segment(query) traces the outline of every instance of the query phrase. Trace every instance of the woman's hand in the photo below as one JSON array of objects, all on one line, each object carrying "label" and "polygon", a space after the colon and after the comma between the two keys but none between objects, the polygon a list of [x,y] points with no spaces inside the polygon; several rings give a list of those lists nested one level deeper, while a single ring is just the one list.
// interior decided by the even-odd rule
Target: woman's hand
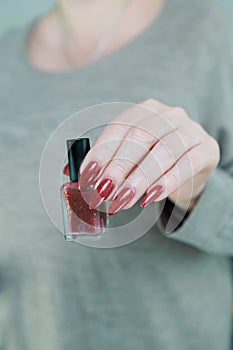
[{"label": "woman's hand", "polygon": [[81,189],[92,183],[97,184],[89,205],[96,208],[103,200],[114,199],[109,208],[109,215],[114,214],[123,209],[127,209],[133,206],[145,192],[146,194],[140,205],[144,207],[155,201],[159,201],[167,197],[180,207],[184,209],[189,209],[193,207],[204,188],[208,177],[218,164],[220,155],[218,144],[200,125],[192,120],[181,107],[172,108],[153,99],[149,99],[137,106],[128,109],[112,121],[104,130],[93,147],[89,152],[83,163],[79,184]]}]

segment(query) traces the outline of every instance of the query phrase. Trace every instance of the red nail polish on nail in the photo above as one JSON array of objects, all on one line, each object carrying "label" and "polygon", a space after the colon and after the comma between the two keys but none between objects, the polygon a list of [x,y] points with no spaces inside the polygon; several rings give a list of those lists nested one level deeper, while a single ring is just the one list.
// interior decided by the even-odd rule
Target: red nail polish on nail
[{"label": "red nail polish on nail", "polygon": [[112,179],[109,178],[103,179],[94,192],[93,193],[89,204],[91,208],[95,208],[101,204],[110,194],[114,188],[115,185],[114,184]]},{"label": "red nail polish on nail", "polygon": [[145,207],[147,206],[153,202],[161,195],[164,190],[163,186],[159,185],[155,185],[157,186],[152,187],[147,191],[146,195],[142,201],[140,205],[143,207]]},{"label": "red nail polish on nail", "polygon": [[135,194],[135,190],[134,189],[130,187],[127,187],[123,189],[122,190],[113,201],[110,206],[108,210],[108,214],[111,215],[113,215],[120,211],[122,208],[132,200]]},{"label": "red nail polish on nail", "polygon": [[63,169],[63,173],[67,176],[69,176],[70,172],[69,171],[69,164],[66,164],[64,168]]},{"label": "red nail polish on nail", "polygon": [[92,161],[87,165],[83,171],[80,176],[79,183],[79,189],[85,189],[96,181],[97,176],[100,170],[100,167],[97,161]]},{"label": "red nail polish on nail", "polygon": [[96,189],[97,193],[98,191],[99,196],[105,199],[107,199],[107,198],[110,194],[114,188],[115,185],[114,184],[113,180],[109,178],[104,178],[106,179],[103,179],[101,183],[100,183]]}]

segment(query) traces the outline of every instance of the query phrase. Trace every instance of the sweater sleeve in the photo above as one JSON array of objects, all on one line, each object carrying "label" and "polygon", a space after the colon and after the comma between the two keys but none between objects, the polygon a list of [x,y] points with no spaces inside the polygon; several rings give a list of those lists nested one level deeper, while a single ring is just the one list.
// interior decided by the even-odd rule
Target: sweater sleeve
[{"label": "sweater sleeve", "polygon": [[[215,52],[218,61],[216,66],[220,73],[214,85],[210,87],[212,98],[210,102],[219,110],[214,110],[216,117],[210,116],[205,125],[206,131],[211,133],[217,140],[220,146],[221,154],[221,158],[219,166],[208,179],[205,189],[197,203],[189,215],[185,215],[176,207],[167,201],[158,204],[158,206],[164,205],[164,207],[157,224],[161,232],[169,239],[176,240],[185,243],[212,254],[217,254],[229,256],[233,256],[233,32],[232,23],[229,19],[222,21],[221,36],[218,41],[218,53]],[[216,106],[216,100],[221,102]],[[212,132],[214,127],[216,132]]]},{"label": "sweater sleeve", "polygon": [[[160,230],[167,238],[177,240],[193,246],[209,253],[233,256],[233,177],[227,172],[218,167],[210,177],[208,181],[205,189],[194,209],[192,211],[183,221],[176,230],[170,233],[168,231],[170,225],[174,227],[180,222],[179,214],[179,210],[174,208],[170,216],[162,222],[161,217],[157,224]],[[233,161],[232,163],[232,172],[233,170]]]}]

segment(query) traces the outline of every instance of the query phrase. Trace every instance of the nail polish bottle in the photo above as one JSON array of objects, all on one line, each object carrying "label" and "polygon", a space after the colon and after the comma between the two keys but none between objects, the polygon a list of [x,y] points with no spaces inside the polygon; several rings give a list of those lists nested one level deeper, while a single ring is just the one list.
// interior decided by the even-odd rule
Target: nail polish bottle
[{"label": "nail polish bottle", "polygon": [[88,187],[80,191],[78,183],[81,163],[90,149],[90,142],[88,138],[81,138],[68,140],[67,141],[68,160],[70,176],[70,181],[62,185],[60,190],[62,203],[65,239],[68,241],[73,241],[79,237],[95,239],[102,237],[106,229],[108,221],[107,218],[107,212],[105,202],[95,209],[90,208],[88,204],[94,188],[94,184],[89,184]]}]

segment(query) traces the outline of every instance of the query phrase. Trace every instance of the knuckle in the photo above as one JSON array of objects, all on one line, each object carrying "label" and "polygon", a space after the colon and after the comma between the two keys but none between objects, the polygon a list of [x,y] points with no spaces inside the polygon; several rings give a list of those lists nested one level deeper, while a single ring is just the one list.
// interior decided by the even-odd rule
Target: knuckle
[{"label": "knuckle", "polygon": [[220,160],[220,147],[218,143],[214,138],[210,136],[209,139],[209,145],[208,154],[213,156],[210,157],[214,166],[217,166]]},{"label": "knuckle", "polygon": [[172,110],[174,113],[181,115],[186,115],[186,113],[183,107],[177,106],[175,107],[173,107]]},{"label": "knuckle", "polygon": [[174,107],[170,109],[170,113],[172,116],[172,117],[177,119],[181,121],[187,120],[188,118],[188,116],[185,110],[184,109],[184,108],[177,106],[178,107]]},{"label": "knuckle", "polygon": [[209,138],[211,146],[215,152],[216,151],[218,153],[220,153],[220,148],[219,144],[216,139],[211,136],[209,137],[211,138]]},{"label": "knuckle", "polygon": [[206,133],[203,127],[198,122],[194,121],[192,121],[191,127],[193,132],[195,132],[197,134],[206,134]]},{"label": "knuckle", "polygon": [[158,106],[157,101],[155,99],[151,98],[148,98],[150,99],[145,100],[141,105],[148,109],[149,110],[156,112],[157,112]]},{"label": "knuckle", "polygon": [[155,101],[153,98],[149,98],[145,100],[144,103],[148,105],[153,105]]}]

